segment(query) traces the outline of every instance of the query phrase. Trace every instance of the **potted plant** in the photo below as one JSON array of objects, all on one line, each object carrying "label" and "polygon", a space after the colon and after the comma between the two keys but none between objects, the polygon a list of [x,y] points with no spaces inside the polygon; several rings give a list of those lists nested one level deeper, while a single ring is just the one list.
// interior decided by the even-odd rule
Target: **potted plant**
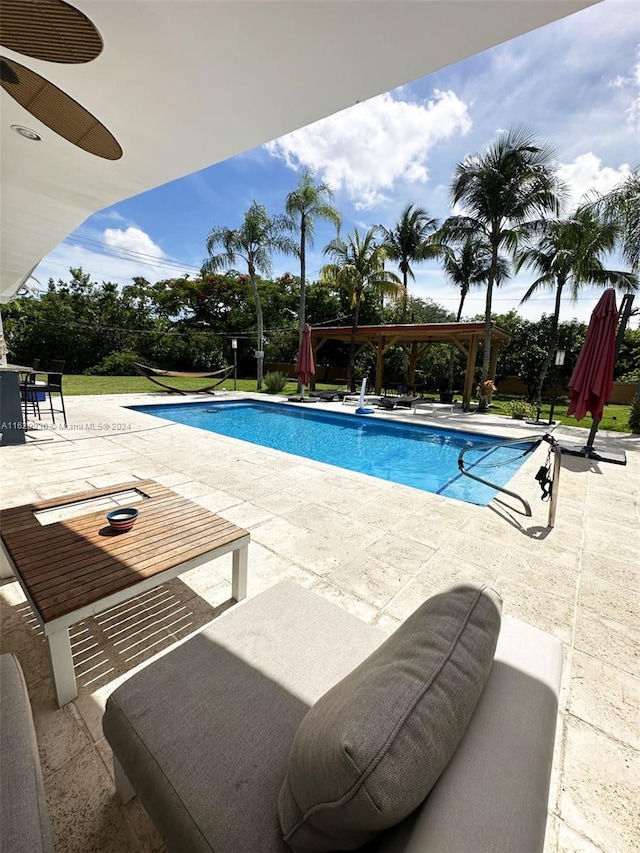
[{"label": "potted plant", "polygon": [[476,391],[479,401],[479,409],[482,410],[486,409],[491,403],[492,395],[497,389],[492,379],[486,379],[478,384]]}]

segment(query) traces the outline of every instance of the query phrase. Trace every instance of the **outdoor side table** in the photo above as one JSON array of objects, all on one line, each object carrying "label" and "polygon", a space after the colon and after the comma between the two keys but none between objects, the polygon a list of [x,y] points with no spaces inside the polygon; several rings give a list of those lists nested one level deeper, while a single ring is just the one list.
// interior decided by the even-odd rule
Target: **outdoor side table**
[{"label": "outdoor side table", "polygon": [[[115,606],[224,554],[232,553],[232,598],[238,601],[246,596],[248,548],[250,533],[152,480],[137,481],[7,509],[0,511],[1,558],[0,577],[10,577],[12,572],[20,584],[46,637],[58,706],[62,706],[78,696],[68,628],[73,624]],[[43,525],[34,513],[65,508],[98,498],[114,497],[132,491],[137,492],[139,516],[131,531],[116,533],[109,527],[104,509]]]}]

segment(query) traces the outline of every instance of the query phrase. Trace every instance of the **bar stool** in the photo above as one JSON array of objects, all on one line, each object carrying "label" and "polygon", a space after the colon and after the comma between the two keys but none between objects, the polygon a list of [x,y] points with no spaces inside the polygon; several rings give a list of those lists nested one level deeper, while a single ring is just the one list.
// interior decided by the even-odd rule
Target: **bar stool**
[{"label": "bar stool", "polygon": [[[55,423],[55,412],[62,413],[65,427],[67,426],[67,422],[62,385],[63,372],[65,361],[52,361],[47,372],[47,383],[36,385],[38,391],[43,392],[48,395],[51,414],[53,423]],[[53,404],[53,394],[59,394],[61,407],[62,408],[54,409]]]}]

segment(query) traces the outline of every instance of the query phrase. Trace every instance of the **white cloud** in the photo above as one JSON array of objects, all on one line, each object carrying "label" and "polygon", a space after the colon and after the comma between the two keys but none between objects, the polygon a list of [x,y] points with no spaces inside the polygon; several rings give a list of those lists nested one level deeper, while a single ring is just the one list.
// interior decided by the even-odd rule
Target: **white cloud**
[{"label": "white cloud", "polygon": [[71,237],[69,241],[61,243],[41,261],[34,273],[38,283],[38,289],[44,290],[49,278],[66,281],[70,280],[69,269],[81,267],[96,283],[109,282],[121,285],[131,284],[134,277],[142,276],[152,283],[165,279],[178,277],[184,273],[196,274],[197,270],[186,265],[184,269],[168,259],[140,259],[136,256],[111,254],[73,242]]},{"label": "white cloud", "polygon": [[589,152],[578,156],[570,164],[560,164],[557,169],[557,173],[563,182],[568,186],[569,192],[566,209],[572,211],[586,196],[594,191],[601,194],[608,192],[631,172],[628,164],[623,164],[617,169],[602,165],[602,160],[593,153]]},{"label": "white cloud", "polygon": [[163,250],[151,239],[147,233],[138,228],[130,226],[124,230],[108,228],[104,230],[104,242],[107,247],[132,254],[139,255],[144,259],[161,259],[165,257]]},{"label": "white cloud", "polygon": [[401,180],[411,183],[425,183],[428,178],[427,162],[430,149],[437,142],[457,134],[464,135],[471,127],[467,105],[451,91],[436,91],[432,99],[421,103],[397,100],[387,93],[336,114],[267,144],[266,149],[272,155],[284,159],[290,168],[310,167],[335,190],[344,189],[359,209],[369,208],[385,199],[384,191],[391,189],[396,181]]},{"label": "white cloud", "polygon": [[637,128],[640,121],[640,44],[636,50],[636,61],[631,70],[630,75],[617,75],[611,82],[612,87],[628,92],[630,99],[630,104],[626,111],[628,122],[632,128]]}]

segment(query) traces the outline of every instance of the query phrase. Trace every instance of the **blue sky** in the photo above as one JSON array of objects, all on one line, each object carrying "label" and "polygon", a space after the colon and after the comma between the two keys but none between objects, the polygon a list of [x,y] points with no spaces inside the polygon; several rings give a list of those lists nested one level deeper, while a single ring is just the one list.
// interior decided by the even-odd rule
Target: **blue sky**
[{"label": "blue sky", "polygon": [[[91,217],[42,261],[33,275],[44,285],[49,277],[67,279],[69,266],[81,266],[97,281],[128,283],[135,274],[153,281],[186,273],[196,274],[204,258],[206,235],[213,226],[237,227],[253,199],[266,206],[270,214],[283,212],[286,194],[297,185],[299,169],[307,165],[334,188],[334,204],[343,216],[342,234],[380,223],[392,228],[405,204],[415,203],[441,220],[450,214],[449,185],[456,165],[469,153],[481,152],[502,130],[522,123],[555,148],[555,165],[571,189],[573,203],[591,190],[607,191],[640,163],[640,8],[636,0],[609,0],[449,67],[200,172],[122,202]],[[494,294],[494,311],[502,313],[514,308],[533,321],[552,309],[552,294],[541,293],[521,307],[519,302],[533,275],[526,270]],[[430,298],[455,312],[458,292],[447,283],[437,262],[415,266],[416,281],[409,286],[415,296]],[[322,249],[336,232],[318,222],[314,247],[307,262],[307,278],[315,279],[324,261]],[[560,318],[587,320],[601,292],[585,289],[577,303],[566,301]],[[295,258],[273,256],[274,273],[298,272]],[[465,316],[483,312],[484,298],[480,291],[468,299]]]}]

